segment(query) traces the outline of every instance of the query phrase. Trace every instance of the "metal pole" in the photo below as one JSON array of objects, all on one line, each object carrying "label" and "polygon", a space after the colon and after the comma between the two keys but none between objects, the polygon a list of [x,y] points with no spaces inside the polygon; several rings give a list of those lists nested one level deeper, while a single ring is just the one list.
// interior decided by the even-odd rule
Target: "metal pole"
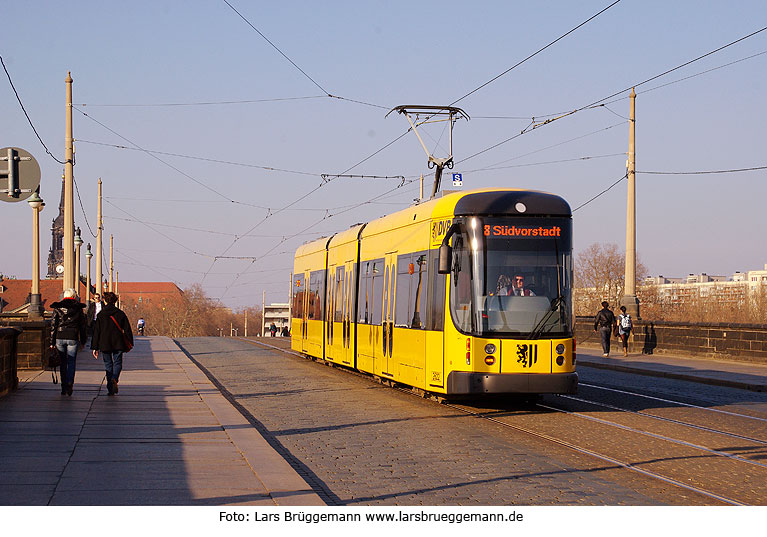
[{"label": "metal pole", "polygon": [[79,297],[80,274],[81,262],[80,252],[82,243],[81,232],[79,227],[76,229],[74,242],[75,248],[75,286],[74,288]]},{"label": "metal pole", "polygon": [[113,236],[114,235],[110,234],[110,248],[109,271],[109,284],[108,288],[109,292],[113,292],[114,272],[113,242]]},{"label": "metal pole", "polygon": [[102,215],[102,181],[99,177],[98,186],[97,224],[96,257],[96,293],[100,295],[103,293],[103,277],[102,262],[103,258],[102,243],[102,232],[103,228]]},{"label": "metal pole", "polygon": [[265,305],[265,290],[263,290],[262,301],[262,335],[266,336],[265,335],[266,329]]},{"label": "metal pole", "polygon": [[72,113],[72,81],[69,71],[66,80],[66,106],[65,129],[65,185],[64,208],[64,242],[63,246],[64,254],[63,264],[64,268],[63,289],[75,288],[74,239],[74,216],[73,173],[73,136]]},{"label": "metal pole", "polygon": [[39,214],[44,206],[43,200],[39,197],[38,193],[35,192],[28,202],[33,211],[33,270],[30,297],[30,303],[28,311],[28,318],[40,318],[43,312],[40,294],[40,253],[39,230]]},{"label": "metal pole", "polygon": [[248,331],[247,333],[248,327],[248,323],[247,308],[244,312],[244,337],[248,338]]},{"label": "metal pole", "polygon": [[87,265],[86,286],[86,303],[90,302],[91,298],[91,262],[93,255],[91,252],[91,244],[88,242],[86,252]]},{"label": "metal pole", "polygon": [[[288,330],[292,332],[292,319],[293,285],[293,274],[291,271],[290,278],[289,296],[288,309]],[[309,284],[308,282],[305,282],[305,288],[308,288]],[[306,293],[303,294],[306,296]]]},{"label": "metal pole", "polygon": [[33,271],[31,289],[31,295],[40,295],[40,253],[39,251],[40,247],[39,240],[39,208],[34,206],[33,211]]},{"label": "metal pole", "polygon": [[636,163],[635,144],[635,104],[636,94],[633,88],[630,97],[630,121],[629,144],[627,167],[628,190],[627,203],[626,244],[624,286],[624,295],[621,300],[621,305],[625,306],[629,314],[635,319],[639,319],[639,301],[636,295],[636,209],[635,186],[635,167]]}]

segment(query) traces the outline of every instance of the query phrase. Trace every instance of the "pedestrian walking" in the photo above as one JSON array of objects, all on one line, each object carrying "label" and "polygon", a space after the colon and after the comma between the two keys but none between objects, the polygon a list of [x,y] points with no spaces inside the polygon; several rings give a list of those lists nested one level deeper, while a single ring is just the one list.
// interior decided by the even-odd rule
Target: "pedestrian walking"
[{"label": "pedestrian walking", "polygon": [[276,325],[274,324],[276,323],[271,323],[270,328],[271,337],[275,337],[276,335],[278,330]]},{"label": "pedestrian walking", "polygon": [[89,302],[87,308],[86,312],[87,324],[87,329],[88,335],[92,337],[94,326],[95,319],[98,314],[101,310],[102,306],[100,294],[97,293],[93,295],[93,300]]},{"label": "pedestrian walking", "polygon": [[133,346],[133,336],[130,322],[124,312],[116,307],[117,295],[111,292],[106,292],[103,296],[105,303],[100,313],[96,319],[91,345],[94,358],[98,359],[100,352],[105,366],[108,396],[118,393],[118,384],[123,362],[123,353],[130,351]]},{"label": "pedestrian walking", "polygon": [[51,337],[51,349],[55,346],[62,356],[61,363],[61,394],[71,396],[73,392],[73,387],[76,368],[76,359],[78,351],[84,346],[87,340],[87,320],[84,312],[85,304],[79,302],[75,289],[65,289],[62,300],[51,304],[53,311],[53,319]]},{"label": "pedestrian walking", "polygon": [[617,322],[618,331],[617,334],[622,343],[624,356],[628,355],[627,348],[628,350],[628,340],[633,327],[633,323],[630,314],[626,313],[626,307],[621,305],[620,309],[622,313],[618,315]]},{"label": "pedestrian walking", "polygon": [[138,335],[144,336],[145,321],[143,317],[138,319],[137,325],[137,329]]},{"label": "pedestrian walking", "polygon": [[596,315],[594,325],[594,331],[595,333],[599,332],[603,351],[603,356],[605,357],[609,356],[611,338],[614,325],[615,326],[616,320],[612,311],[608,309],[610,304],[606,301],[601,302],[602,308]]}]

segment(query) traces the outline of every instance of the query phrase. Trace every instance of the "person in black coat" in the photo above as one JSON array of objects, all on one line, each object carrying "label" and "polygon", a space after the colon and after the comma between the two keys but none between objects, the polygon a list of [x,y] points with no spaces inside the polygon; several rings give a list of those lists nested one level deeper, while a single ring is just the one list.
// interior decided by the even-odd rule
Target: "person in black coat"
[{"label": "person in black coat", "polygon": [[98,359],[100,351],[105,365],[108,395],[118,394],[118,382],[122,367],[122,361],[123,353],[129,351],[133,344],[133,336],[130,322],[124,312],[116,307],[117,295],[111,292],[105,292],[103,296],[104,305],[94,322],[94,330],[91,342],[91,347],[94,358]]},{"label": "person in black coat", "polygon": [[84,346],[87,340],[86,327],[87,323],[84,311],[85,304],[79,302],[74,289],[68,289],[64,291],[62,300],[51,304],[54,313],[53,318],[51,337],[51,349],[55,346],[62,355],[61,364],[61,394],[72,396],[73,388],[76,366],[76,358],[78,350]]},{"label": "person in black coat", "polygon": [[608,358],[610,350],[610,343],[613,329],[616,323],[615,317],[613,313],[609,308],[609,303],[606,301],[601,302],[602,308],[596,315],[594,325],[594,331],[595,333],[599,332],[603,351],[603,356]]}]

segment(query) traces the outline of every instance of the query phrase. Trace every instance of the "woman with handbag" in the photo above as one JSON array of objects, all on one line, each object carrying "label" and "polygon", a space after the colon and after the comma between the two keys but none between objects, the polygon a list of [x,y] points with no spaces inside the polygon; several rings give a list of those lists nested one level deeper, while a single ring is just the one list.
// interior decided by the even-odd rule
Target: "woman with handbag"
[{"label": "woman with handbag", "polygon": [[105,304],[94,322],[94,331],[91,343],[94,358],[98,359],[100,351],[105,365],[108,395],[118,394],[118,382],[122,367],[122,354],[131,350],[133,346],[133,335],[131,329],[131,324],[124,312],[116,307],[117,295],[111,292],[105,292],[102,297]]},{"label": "woman with handbag", "polygon": [[62,300],[51,304],[54,313],[53,318],[51,338],[51,348],[55,348],[59,351],[61,358],[61,394],[71,396],[73,392],[73,387],[76,365],[76,358],[78,350],[84,346],[87,340],[86,326],[87,322],[84,312],[85,304],[79,303],[75,289],[65,289]]}]

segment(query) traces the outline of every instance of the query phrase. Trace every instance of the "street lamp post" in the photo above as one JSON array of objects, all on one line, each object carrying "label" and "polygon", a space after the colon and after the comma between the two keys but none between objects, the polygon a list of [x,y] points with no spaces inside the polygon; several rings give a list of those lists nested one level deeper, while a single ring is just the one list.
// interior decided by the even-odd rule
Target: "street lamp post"
[{"label": "street lamp post", "polygon": [[40,293],[40,255],[39,232],[39,213],[45,205],[38,192],[34,192],[27,201],[33,211],[33,273],[30,296],[30,304],[27,316],[41,318],[43,312]]},{"label": "street lamp post", "polygon": [[88,242],[85,257],[86,255],[87,263],[86,288],[86,303],[90,302],[91,298],[91,262],[93,255],[91,251],[91,244]]},{"label": "street lamp post", "polygon": [[83,243],[81,236],[81,231],[79,227],[78,227],[75,232],[74,244],[75,248],[75,275],[74,286],[75,292],[79,295],[80,273],[81,263],[80,250]]},{"label": "street lamp post", "polygon": [[635,319],[640,319],[639,308],[639,302],[636,292],[636,225],[635,168],[636,164],[635,133],[636,120],[635,115],[635,106],[636,94],[633,88],[630,97],[629,148],[627,164],[628,193],[627,198],[626,250],[625,261],[624,294],[620,302],[622,306],[626,307],[628,313]]}]

